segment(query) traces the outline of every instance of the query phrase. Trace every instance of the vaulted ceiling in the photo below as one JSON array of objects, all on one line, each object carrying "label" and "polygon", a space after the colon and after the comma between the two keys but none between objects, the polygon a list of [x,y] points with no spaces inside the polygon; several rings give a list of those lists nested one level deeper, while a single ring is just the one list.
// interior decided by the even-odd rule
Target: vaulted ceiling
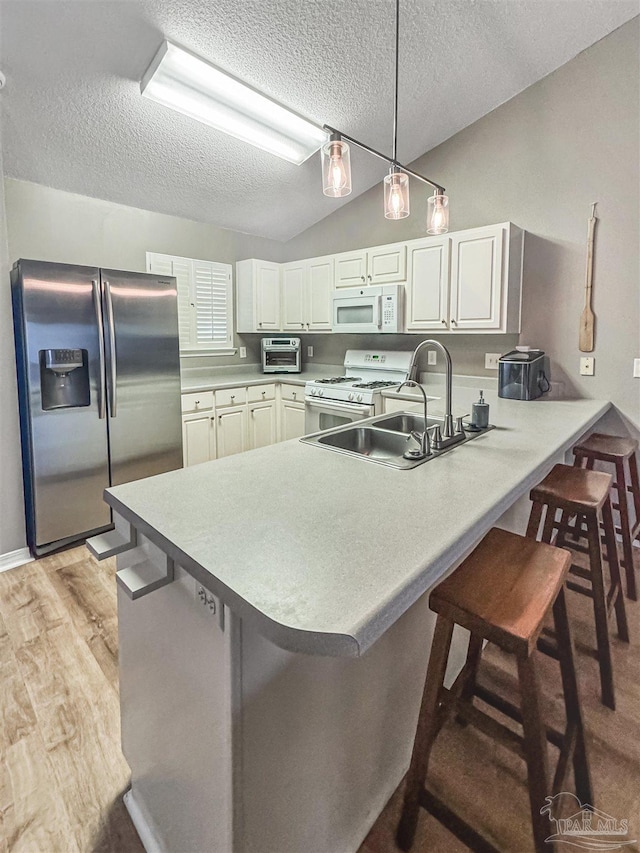
[{"label": "vaulted ceiling", "polygon": [[[244,232],[286,241],[382,179],[385,164],[359,151],[352,152],[354,191],[346,200],[329,200],[322,195],[318,154],[301,166],[292,165],[140,97],[139,80],[164,37],[194,51],[318,123],[329,123],[377,148],[390,152],[393,99],[394,0],[77,0],[0,0],[0,66],[8,81],[1,95],[5,174],[94,197],[203,221]],[[399,129],[398,156],[406,164],[537,81],[638,13],[638,0],[401,0]],[[434,179],[446,185],[448,175],[433,175]]]}]

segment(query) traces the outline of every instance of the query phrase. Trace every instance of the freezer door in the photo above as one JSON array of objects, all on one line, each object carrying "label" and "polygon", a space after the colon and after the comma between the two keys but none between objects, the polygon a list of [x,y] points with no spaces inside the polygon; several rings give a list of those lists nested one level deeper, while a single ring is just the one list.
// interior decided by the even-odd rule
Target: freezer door
[{"label": "freezer door", "polygon": [[181,393],[177,309],[177,291],[175,278],[110,270],[101,270],[102,279],[107,363],[106,367],[111,471],[111,484],[116,485],[182,467]]},{"label": "freezer door", "polygon": [[[28,538],[33,553],[43,553],[68,540],[81,539],[82,535],[111,525],[110,510],[103,500],[103,491],[109,484],[108,453],[106,419],[98,416],[104,388],[98,319],[101,310],[99,269],[22,260],[13,268],[12,277]],[[65,375],[64,359],[77,366]]]}]

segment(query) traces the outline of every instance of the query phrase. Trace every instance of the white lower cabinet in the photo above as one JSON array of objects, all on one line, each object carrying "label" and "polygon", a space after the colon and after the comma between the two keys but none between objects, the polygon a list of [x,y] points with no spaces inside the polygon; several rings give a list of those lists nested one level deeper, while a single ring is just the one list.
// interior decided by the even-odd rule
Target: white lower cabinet
[{"label": "white lower cabinet", "polygon": [[277,435],[276,405],[273,401],[261,403],[249,404],[248,411],[249,448],[253,449],[268,446],[277,442]]},{"label": "white lower cabinet", "polygon": [[284,441],[302,437],[305,433],[305,407],[304,403],[299,403],[283,400],[281,404],[281,419],[280,440]]},{"label": "white lower cabinet", "polygon": [[199,464],[216,458],[215,433],[214,416],[212,412],[208,414],[183,417],[182,431],[183,439],[183,467]]},{"label": "white lower cabinet", "polygon": [[220,458],[242,452],[248,449],[247,422],[247,409],[246,405],[220,409],[216,411],[217,455]]}]

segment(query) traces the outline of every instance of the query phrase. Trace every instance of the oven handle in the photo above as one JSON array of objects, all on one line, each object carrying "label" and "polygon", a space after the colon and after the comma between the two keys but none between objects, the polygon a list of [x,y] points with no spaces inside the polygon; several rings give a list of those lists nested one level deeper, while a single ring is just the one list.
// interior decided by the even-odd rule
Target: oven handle
[{"label": "oven handle", "polygon": [[349,403],[343,403],[335,401],[317,399],[317,397],[306,397],[305,402],[318,408],[331,409],[342,411],[362,414],[364,416],[370,416],[373,406],[366,404],[361,405]]}]

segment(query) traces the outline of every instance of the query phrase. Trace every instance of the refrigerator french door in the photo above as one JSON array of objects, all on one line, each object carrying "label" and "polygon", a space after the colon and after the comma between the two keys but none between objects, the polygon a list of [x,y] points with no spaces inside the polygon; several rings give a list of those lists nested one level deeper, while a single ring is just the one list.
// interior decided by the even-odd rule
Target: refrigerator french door
[{"label": "refrigerator french door", "polygon": [[24,260],[18,261],[11,272],[22,445],[27,537],[31,552],[37,556],[72,543],[111,526],[110,510],[102,499],[104,488],[181,467],[182,461],[179,354],[176,281],[171,277]]}]

